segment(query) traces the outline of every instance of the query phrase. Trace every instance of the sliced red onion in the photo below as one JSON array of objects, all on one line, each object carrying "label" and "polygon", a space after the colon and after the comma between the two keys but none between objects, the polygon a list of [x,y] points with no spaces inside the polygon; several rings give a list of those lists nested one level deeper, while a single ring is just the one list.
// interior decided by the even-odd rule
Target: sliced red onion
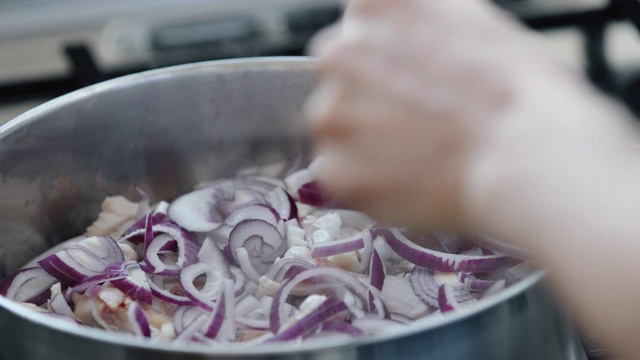
[{"label": "sliced red onion", "polygon": [[415,318],[410,317],[403,314],[397,313],[389,312],[389,319],[390,319],[399,323],[408,324],[406,325],[410,324],[415,321]]},{"label": "sliced red onion", "polygon": [[248,330],[265,331],[269,330],[269,323],[268,319],[254,319],[250,318],[236,317],[235,321],[238,327],[243,328]]},{"label": "sliced red onion", "polygon": [[149,322],[145,313],[142,308],[137,302],[133,301],[134,302],[129,303],[127,310],[127,316],[134,330],[134,333],[138,336],[147,338],[151,337],[151,328]]},{"label": "sliced red onion", "polygon": [[524,263],[517,266],[512,267],[512,268],[500,271],[495,272],[496,276],[501,279],[505,279],[506,283],[506,286],[510,286],[518,282],[523,279],[530,274],[533,270],[530,264]]},{"label": "sliced red onion", "polygon": [[74,313],[69,304],[62,293],[58,293],[52,297],[48,305],[49,309],[52,313],[60,315],[69,317],[75,320],[76,318]]},{"label": "sliced red onion", "polygon": [[439,287],[438,292],[438,306],[441,312],[444,313],[458,309],[459,307],[453,287],[449,285],[444,284]]},{"label": "sliced red onion", "polygon": [[216,229],[224,219],[215,211],[215,207],[218,202],[224,200],[233,199],[234,193],[233,183],[229,181],[221,181],[211,184],[213,185],[183,195],[174,200],[170,205],[168,209],[168,214],[170,218],[182,227],[189,231],[198,232],[208,232]]},{"label": "sliced red onion", "polygon": [[503,290],[506,286],[506,280],[502,279],[501,279],[499,280],[498,280],[494,283],[483,293],[482,298],[486,297],[491,296]]},{"label": "sliced red onion", "polygon": [[228,278],[231,276],[229,268],[229,265],[225,259],[224,255],[220,249],[210,237],[206,237],[203,241],[197,254],[198,262],[210,264],[212,266],[217,268],[216,272],[217,271],[221,273],[223,277]]},{"label": "sliced red onion", "polygon": [[300,201],[305,204],[322,207],[327,206],[333,203],[330,197],[324,192],[322,190],[318,182],[314,180],[304,184],[298,190],[297,194]]},{"label": "sliced red onion", "polygon": [[[44,262],[42,271],[50,275],[56,273],[63,286],[70,286],[49,301],[50,311],[73,321],[74,317],[70,300],[84,298],[71,295],[79,292],[90,298],[98,298],[114,309],[125,303],[131,330],[141,337],[154,337],[144,303],[162,306],[172,317],[177,341],[185,340],[218,346],[235,340],[236,328],[250,336],[264,332],[260,337],[243,343],[255,345],[270,341],[286,341],[340,334],[358,335],[376,333],[409,323],[434,311],[432,304],[444,313],[475,299],[470,290],[488,296],[521,277],[511,266],[521,261],[513,258],[508,250],[497,248],[495,243],[477,245],[465,237],[444,233],[435,233],[414,243],[399,229],[374,228],[373,220],[361,212],[341,209],[313,208],[330,204],[314,178],[312,168],[288,176],[284,181],[254,174],[216,181],[204,188],[182,196],[171,204],[162,203],[149,212],[147,195],[142,191],[138,219],[117,242],[133,248],[142,262],[120,260],[105,262],[88,270],[77,271],[74,257],[101,257],[105,250],[95,250],[90,244],[64,247],[61,260]],[[323,258],[356,252],[358,259],[349,257],[348,272]],[[312,241],[315,230],[328,232],[330,241],[325,243]],[[110,327],[95,305],[92,315],[101,327]],[[304,251],[286,253],[291,245],[304,246]],[[298,219],[298,204],[307,216]],[[326,215],[329,226],[323,227],[321,219]],[[495,270],[495,274],[488,276],[476,274]],[[125,302],[125,294],[134,300]],[[48,288],[42,296],[49,297]]]},{"label": "sliced red onion", "polygon": [[199,334],[201,337],[202,329],[210,322],[210,318],[207,313],[197,315],[191,322],[185,323],[184,328],[179,332],[177,332],[176,341],[191,341],[197,339]]},{"label": "sliced red onion", "polygon": [[[216,267],[206,263],[197,263],[188,266],[181,271],[180,278],[180,282],[186,296],[195,304],[208,311],[213,311],[215,304],[214,299],[218,298],[222,292],[223,283],[228,274],[224,271],[220,271],[221,267]],[[205,281],[201,289],[196,288],[194,282],[200,275],[205,275]]]},{"label": "sliced red onion", "polygon": [[[259,284],[258,293],[263,295],[274,296],[281,287],[284,282],[289,279],[306,270],[316,268],[316,265],[298,259],[288,258],[282,258],[275,262],[274,264],[266,274],[260,278]],[[292,294],[301,295],[296,293],[296,289],[292,290]]]},{"label": "sliced red onion", "polygon": [[285,280],[287,280],[303,271],[318,267],[311,263],[303,261],[298,259],[292,258],[281,258],[273,264],[273,265],[265,275],[265,277],[270,279],[276,282],[281,283]]},{"label": "sliced red onion", "polygon": [[415,319],[423,317],[433,310],[431,306],[417,296],[412,287],[410,279],[403,275],[398,276],[389,276],[385,277],[384,285],[380,296],[390,317],[393,318],[394,314],[398,314],[410,319]]},{"label": "sliced red onion", "polygon": [[230,267],[230,276],[234,282],[234,295],[238,298],[244,293],[247,286],[246,276],[244,274],[239,268],[235,267]]},{"label": "sliced red onion", "polygon": [[514,266],[522,262],[522,260],[507,256],[500,255],[488,256],[469,256],[445,253],[420,247],[404,236],[400,230],[396,228],[377,229],[377,231],[383,237],[387,243],[399,256],[412,263],[421,267],[442,272],[454,272],[459,271],[475,273],[476,272],[486,272],[506,269]]},{"label": "sliced red onion", "polygon": [[[164,283],[167,278],[162,276],[152,275],[148,283],[150,288],[153,295],[160,299],[172,304],[181,305],[194,305],[191,299],[185,296],[175,294],[164,287],[166,286]],[[177,287],[180,283],[174,280],[174,283]]]},{"label": "sliced red onion", "polygon": [[368,230],[363,230],[361,234],[364,246],[362,250],[359,252],[360,262],[360,266],[358,270],[359,273],[365,273],[368,269],[369,264],[370,264],[374,248],[373,243],[372,233]]},{"label": "sliced red onion", "polygon": [[435,307],[439,307],[439,301],[438,294],[439,288],[443,285],[448,285],[453,289],[458,303],[466,302],[473,300],[473,296],[458,279],[456,273],[443,273],[437,274],[431,270],[418,267],[415,267],[410,274],[409,279],[414,292],[421,300],[430,305]]},{"label": "sliced red onion", "polygon": [[147,276],[138,263],[134,261],[125,261],[118,263],[114,263],[108,266],[105,270],[105,272],[110,279],[110,283],[116,288],[128,295],[134,300],[141,301],[148,304],[152,304],[152,294]]},{"label": "sliced red onion", "polygon": [[311,182],[315,180],[315,177],[312,171],[308,168],[303,168],[292,173],[286,176],[283,181],[284,181],[287,191],[293,194],[298,194],[299,189],[306,184]]},{"label": "sliced red onion", "polygon": [[237,261],[241,270],[247,279],[256,283],[260,283],[260,278],[262,275],[257,271],[252,263],[248,252],[245,248],[241,247],[241,248],[236,249],[236,255]]},{"label": "sliced red onion", "polygon": [[51,294],[50,288],[58,281],[40,267],[32,267],[19,270],[10,274],[0,282],[0,294],[12,300],[19,302],[27,302],[38,306],[44,304],[50,298]]},{"label": "sliced red onion", "polygon": [[268,205],[262,204],[252,204],[250,205],[242,206],[230,214],[230,215],[223,220],[225,224],[233,227],[245,220],[249,220],[254,219],[263,220],[272,224],[275,225],[280,221],[281,217],[277,210]]},{"label": "sliced red onion", "polygon": [[236,249],[242,248],[246,249],[251,263],[257,272],[261,275],[266,273],[277,258],[282,256],[286,250],[286,244],[279,230],[271,224],[262,220],[245,220],[235,226],[230,235],[229,242],[229,247],[234,260],[239,263]]},{"label": "sliced red onion", "polygon": [[143,241],[145,252],[149,247],[151,243],[154,239],[154,231],[153,226],[154,222],[153,220],[153,216],[151,212],[149,212],[146,217],[145,219],[144,232],[144,241]]},{"label": "sliced red onion", "polygon": [[195,306],[179,306],[175,311],[172,318],[172,321],[176,334],[180,334],[191,324],[198,318],[204,316],[208,314],[205,310],[199,307]]},{"label": "sliced red onion", "polygon": [[[197,239],[194,234],[186,231],[173,223],[161,223],[153,226],[153,231],[156,235],[146,248],[144,260],[145,267],[143,269],[148,272],[166,276],[178,276],[183,268],[197,261],[198,243]],[[160,257],[162,252],[167,250],[170,246],[174,246],[173,241],[177,247],[177,257],[175,263],[166,263],[162,261]]]},{"label": "sliced red onion", "polygon": [[213,339],[215,339],[219,331],[222,326],[222,324],[225,319],[225,308],[226,302],[224,297],[220,297],[215,305],[215,311],[212,312],[212,317],[210,322],[204,335],[206,337]]},{"label": "sliced red onion", "polygon": [[303,282],[312,282],[316,293],[323,290],[334,293],[340,299],[345,291],[350,292],[356,296],[361,304],[369,304],[369,288],[364,284],[348,273],[340,269],[323,267],[304,270],[288,281],[279,289],[274,298],[270,313],[270,329],[277,334],[283,321],[284,310],[287,298],[294,288]]},{"label": "sliced red onion", "polygon": [[383,286],[386,274],[384,264],[381,258],[376,250],[374,248],[372,258],[370,263],[369,274],[369,281],[372,287],[380,291],[382,291]]},{"label": "sliced red onion", "polygon": [[344,239],[322,243],[314,245],[311,254],[311,258],[318,258],[327,257],[335,255],[359,250],[365,248],[365,242],[360,233],[358,235]]},{"label": "sliced red onion", "polygon": [[497,280],[486,280],[477,278],[471,274],[460,272],[458,276],[460,280],[464,285],[466,289],[472,292],[483,292],[490,288]]},{"label": "sliced red onion", "polygon": [[343,321],[328,321],[323,323],[321,328],[321,332],[330,332],[341,333],[354,336],[360,336],[364,334],[364,333],[361,329],[354,326],[347,322]]},{"label": "sliced red onion", "polygon": [[81,293],[89,296],[86,291],[90,288],[95,286],[99,286],[98,289],[110,278],[105,272],[100,274],[91,276],[84,279],[75,285],[67,288],[64,292],[65,299],[69,302],[71,302],[74,293]]},{"label": "sliced red onion", "polygon": [[281,187],[275,188],[265,195],[265,199],[270,206],[275,209],[281,218],[286,220],[298,217],[297,216],[297,207],[294,199]]},{"label": "sliced red onion", "polygon": [[371,313],[378,314],[382,318],[388,317],[387,311],[385,306],[381,298],[381,291],[374,287],[369,287],[368,292],[368,311]]},{"label": "sliced red onion", "polygon": [[149,222],[147,216],[151,214],[151,223],[158,223],[169,222],[166,213],[161,212],[157,211],[149,212],[136,220],[123,234],[118,240],[118,242],[122,242],[126,241],[134,245],[144,244],[145,236],[145,232],[148,227],[147,225]]},{"label": "sliced red onion", "polygon": [[[200,232],[207,232],[215,230],[226,217],[240,207],[252,204],[271,204],[267,199],[267,194],[276,188],[284,188],[283,183],[270,178],[254,176],[247,176],[217,181],[202,189],[188,193],[179,197],[170,204],[168,211],[170,218],[189,231]],[[281,214],[277,206],[272,205]],[[274,195],[274,201],[279,195]],[[288,218],[288,213],[282,218]]]},{"label": "sliced red onion", "polygon": [[[227,279],[223,282],[221,296],[216,300],[215,308],[212,312],[211,319],[206,328],[206,330],[203,335],[208,338],[213,339],[221,335],[227,340],[235,340],[235,334],[230,331],[235,331],[234,321],[235,317],[235,313],[233,297],[233,284],[231,280]],[[227,324],[226,328],[223,326],[226,322]]]},{"label": "sliced red onion", "polygon": [[350,229],[358,232],[366,230],[371,230],[375,223],[368,215],[360,211],[351,210],[345,209],[332,209],[330,211],[336,214],[340,217],[342,224],[342,229]]},{"label": "sliced red onion", "polygon": [[57,279],[64,285],[72,285],[88,277],[102,273],[107,266],[112,263],[124,261],[124,256],[118,244],[110,237],[90,237],[55,253],[39,261],[38,264],[48,273]]},{"label": "sliced red onion", "polygon": [[268,309],[263,308],[261,303],[255,296],[249,295],[237,303],[235,309],[236,315],[235,313],[236,324],[240,327],[253,330],[267,330],[269,327],[269,323],[267,313]]},{"label": "sliced red onion", "polygon": [[103,285],[91,284],[93,285],[88,286],[86,290],[84,291],[84,295],[90,298],[98,298],[99,294],[102,290],[103,289]]},{"label": "sliced red onion", "polygon": [[334,297],[327,297],[321,304],[311,311],[289,326],[281,330],[271,341],[285,341],[297,338],[303,338],[317,331],[321,328],[322,324],[335,318],[347,314],[349,309],[344,302]]}]

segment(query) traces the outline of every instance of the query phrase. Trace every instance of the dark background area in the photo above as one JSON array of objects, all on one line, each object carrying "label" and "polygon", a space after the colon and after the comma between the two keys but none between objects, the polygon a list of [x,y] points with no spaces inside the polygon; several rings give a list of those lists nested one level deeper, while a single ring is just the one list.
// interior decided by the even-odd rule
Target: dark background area
[{"label": "dark background area", "polygon": [[[315,32],[338,19],[341,13],[340,1],[222,1],[173,1],[141,2],[135,7],[136,1],[122,2],[55,0],[48,1],[28,0],[0,0],[0,108],[18,106],[18,110],[91,84],[126,74],[159,67],[205,60],[274,55],[303,55],[308,41]],[[573,37],[579,36],[580,48],[573,50],[581,59],[579,64],[598,87],[626,102],[635,112],[640,114],[640,72],[633,68],[615,68],[607,51],[607,31],[614,24],[626,23],[636,26],[640,25],[640,1],[630,0],[495,0],[498,4],[512,12],[530,27],[543,32],[572,31]]]}]

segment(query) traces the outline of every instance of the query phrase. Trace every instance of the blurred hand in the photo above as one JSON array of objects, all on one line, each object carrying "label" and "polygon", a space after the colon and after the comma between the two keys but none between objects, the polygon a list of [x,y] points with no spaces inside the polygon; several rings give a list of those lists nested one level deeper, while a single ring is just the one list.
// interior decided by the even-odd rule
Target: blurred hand
[{"label": "blurred hand", "polygon": [[583,78],[563,68],[546,52],[537,37],[485,0],[351,0],[343,23],[318,36],[311,52],[319,57],[321,82],[307,104],[307,113],[316,141],[316,151],[323,156],[318,175],[325,189],[349,205],[368,212],[378,219],[423,230],[460,230],[481,231],[528,248],[549,272],[549,279],[579,318],[624,358],[635,358],[640,352],[640,343],[636,340],[640,315],[636,299],[640,298],[640,278],[637,271],[640,230],[637,219],[640,208],[640,154],[636,144],[640,143],[639,125],[623,107],[595,91]]},{"label": "blurred hand", "polygon": [[326,190],[349,205],[368,212],[379,219],[426,230],[464,227],[469,225],[473,191],[481,185],[475,177],[479,164],[496,153],[509,154],[512,140],[523,130],[504,129],[506,114],[513,117],[526,112],[531,119],[545,103],[544,90],[536,98],[536,84],[562,83],[557,67],[543,51],[538,39],[505,13],[483,0],[409,0],[399,1],[377,0],[352,0],[342,23],[327,30],[315,39],[311,54],[319,57],[321,82],[307,104],[307,112],[316,141],[317,152],[324,157],[319,176]]}]

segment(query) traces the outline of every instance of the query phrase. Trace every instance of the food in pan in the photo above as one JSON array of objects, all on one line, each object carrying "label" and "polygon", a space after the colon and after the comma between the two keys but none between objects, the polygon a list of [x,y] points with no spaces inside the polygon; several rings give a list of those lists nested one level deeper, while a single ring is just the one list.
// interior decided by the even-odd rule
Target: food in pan
[{"label": "food in pan", "polygon": [[313,176],[313,165],[278,177],[254,171],[205,184],[169,203],[162,201],[152,207],[142,190],[142,202],[133,203],[119,196],[105,199],[101,214],[85,235],[69,240],[62,248],[7,276],[0,284],[0,294],[35,309],[72,322],[159,341],[195,341],[214,345],[236,343],[253,346],[280,341],[293,341],[334,334],[357,336],[373,334],[410,324],[416,320],[454,312],[497,292],[525,276],[527,266],[513,249],[479,235],[468,236],[440,233],[417,236],[399,228],[382,226],[362,213],[340,207],[322,194]]}]

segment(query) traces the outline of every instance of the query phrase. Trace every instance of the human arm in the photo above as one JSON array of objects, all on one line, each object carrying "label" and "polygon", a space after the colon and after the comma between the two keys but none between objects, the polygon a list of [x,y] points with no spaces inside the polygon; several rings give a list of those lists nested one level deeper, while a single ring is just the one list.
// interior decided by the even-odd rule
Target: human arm
[{"label": "human arm", "polygon": [[425,230],[449,229],[484,232],[529,248],[549,271],[550,281],[583,322],[629,359],[640,352],[640,343],[634,340],[640,332],[640,274],[635,269],[640,246],[640,223],[634,218],[640,211],[640,155],[638,130],[630,115],[614,102],[592,89],[580,76],[561,66],[547,53],[537,37],[484,1],[352,0],[345,23],[320,36],[313,50],[320,60],[322,80],[307,107],[318,150],[325,158],[319,175],[326,189],[342,200],[381,219]]}]

